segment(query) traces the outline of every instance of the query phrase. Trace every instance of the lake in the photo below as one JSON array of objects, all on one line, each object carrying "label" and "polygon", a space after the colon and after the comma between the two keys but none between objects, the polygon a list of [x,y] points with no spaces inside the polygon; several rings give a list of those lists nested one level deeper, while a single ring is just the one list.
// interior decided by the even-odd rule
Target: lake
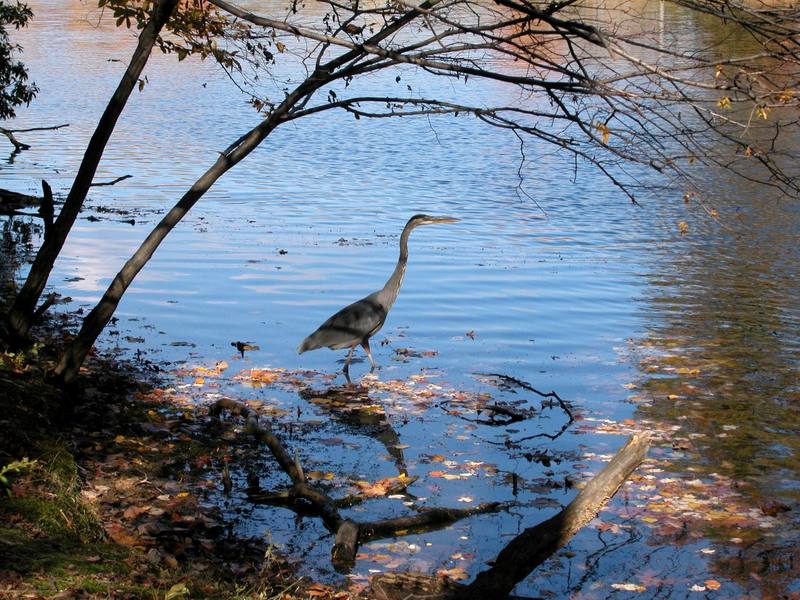
[{"label": "lake", "polygon": [[[523,162],[517,137],[467,116],[371,120],[330,112],[284,125],[248,158],[223,177],[171,235],[130,288],[100,346],[127,359],[154,361],[170,371],[173,389],[201,404],[226,396],[268,406],[287,444],[322,484],[344,489],[353,482],[406,474],[418,478],[403,496],[374,499],[347,512],[357,519],[402,515],[410,499],[429,506],[469,506],[492,500],[515,502],[509,511],[462,520],[448,529],[365,544],[351,577],[357,581],[379,571],[458,569],[473,577],[515,535],[558,511],[633,431],[654,430],[658,435],[649,460],[597,518],[515,590],[523,596],[600,598],[625,593],[625,583],[643,587],[643,597],[682,598],[716,587],[727,597],[770,597],[800,592],[800,441],[800,334],[800,206],[728,175],[708,174],[719,192],[716,220],[695,202],[684,203],[682,188],[641,194],[636,207],[601,174],[534,140],[526,141]],[[56,310],[92,307],[120,267],[162,215],[234,139],[254,125],[259,117],[225,75],[211,63],[153,55],[142,93],[134,93],[105,152],[96,180],[132,175],[120,184],[94,188],[50,279],[51,289],[73,299]],[[9,128],[70,124],[62,130],[18,135],[33,147],[0,162],[1,187],[37,194],[41,178],[65,197],[86,144],[136,42],[132,31],[114,28],[89,2],[41,0],[30,3],[36,17],[30,28],[15,34],[40,95]],[[397,262],[399,233],[416,212],[458,217],[458,223],[418,228],[411,236],[409,266],[398,301],[371,345],[380,370],[362,380],[370,368],[359,349],[350,373],[367,391],[345,403],[325,392],[345,382],[340,372],[345,351],[296,354],[298,343],[337,309],[381,287]],[[237,533],[268,537],[305,572],[324,581],[345,581],[329,564],[331,538],[317,518],[298,519],[288,510],[251,504],[242,490],[246,472],[234,468],[235,490],[229,498],[216,491],[208,498],[228,510]],[[441,80],[407,69],[402,82],[433,94],[503,97],[509,88]],[[474,410],[489,398],[531,410],[530,418],[505,426]],[[507,379],[559,394],[577,417],[571,425],[565,412]],[[286,480],[266,454],[258,476],[264,489],[279,489]],[[211,369],[222,360],[229,365],[220,375],[199,381],[198,367]],[[230,344],[237,340],[259,345],[241,357]],[[256,381],[252,373],[276,373],[277,381]],[[700,29],[677,12],[667,18]]]}]

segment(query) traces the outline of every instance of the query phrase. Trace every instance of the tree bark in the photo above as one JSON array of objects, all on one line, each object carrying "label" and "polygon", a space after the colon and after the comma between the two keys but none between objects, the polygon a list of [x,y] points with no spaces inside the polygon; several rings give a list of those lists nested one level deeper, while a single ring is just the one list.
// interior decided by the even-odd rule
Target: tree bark
[{"label": "tree bark", "polygon": [[177,5],[178,0],[159,0],[155,5],[150,20],[140,34],[137,47],[123,76],[105,110],[90,140],[70,191],[49,235],[45,238],[38,252],[25,283],[6,317],[5,332],[11,343],[17,345],[24,343],[31,326],[36,305],[46,284],[54,264],[78,215],[85,199],[108,141],[123,110],[147,62],[159,34]]}]

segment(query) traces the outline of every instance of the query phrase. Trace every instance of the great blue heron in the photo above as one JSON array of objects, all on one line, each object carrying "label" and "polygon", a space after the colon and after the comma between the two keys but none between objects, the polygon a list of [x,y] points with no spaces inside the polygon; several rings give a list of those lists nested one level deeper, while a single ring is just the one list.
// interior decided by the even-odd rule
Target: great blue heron
[{"label": "great blue heron", "polygon": [[459,220],[451,217],[436,217],[420,214],[412,217],[405,226],[400,237],[400,255],[394,271],[382,289],[375,292],[366,297],[347,306],[329,318],[314,332],[303,340],[298,349],[299,353],[326,347],[333,349],[350,348],[343,370],[349,381],[349,365],[355,349],[359,344],[364,348],[373,370],[376,366],[372,356],[368,339],[381,329],[389,311],[397,298],[404,276],[408,260],[408,239],[412,230],[419,226],[440,223],[453,223]]}]

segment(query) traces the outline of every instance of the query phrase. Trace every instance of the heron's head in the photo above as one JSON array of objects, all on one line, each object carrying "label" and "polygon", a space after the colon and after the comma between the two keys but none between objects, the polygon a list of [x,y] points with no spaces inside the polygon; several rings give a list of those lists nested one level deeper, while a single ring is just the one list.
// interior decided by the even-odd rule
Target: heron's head
[{"label": "heron's head", "polygon": [[411,228],[422,225],[425,225],[441,223],[451,223],[458,222],[459,219],[451,217],[438,217],[422,214],[414,215],[408,222],[406,226]]}]

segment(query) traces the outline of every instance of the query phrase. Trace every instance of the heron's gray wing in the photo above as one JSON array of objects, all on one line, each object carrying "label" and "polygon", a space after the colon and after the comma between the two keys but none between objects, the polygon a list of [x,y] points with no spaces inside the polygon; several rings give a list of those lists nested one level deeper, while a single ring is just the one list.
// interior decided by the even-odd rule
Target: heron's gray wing
[{"label": "heron's gray wing", "polygon": [[335,349],[349,347],[369,337],[379,330],[386,318],[387,312],[383,306],[376,301],[375,293],[349,305],[336,313],[327,320],[313,333],[304,340],[299,349],[300,353],[322,347],[327,347]]}]

